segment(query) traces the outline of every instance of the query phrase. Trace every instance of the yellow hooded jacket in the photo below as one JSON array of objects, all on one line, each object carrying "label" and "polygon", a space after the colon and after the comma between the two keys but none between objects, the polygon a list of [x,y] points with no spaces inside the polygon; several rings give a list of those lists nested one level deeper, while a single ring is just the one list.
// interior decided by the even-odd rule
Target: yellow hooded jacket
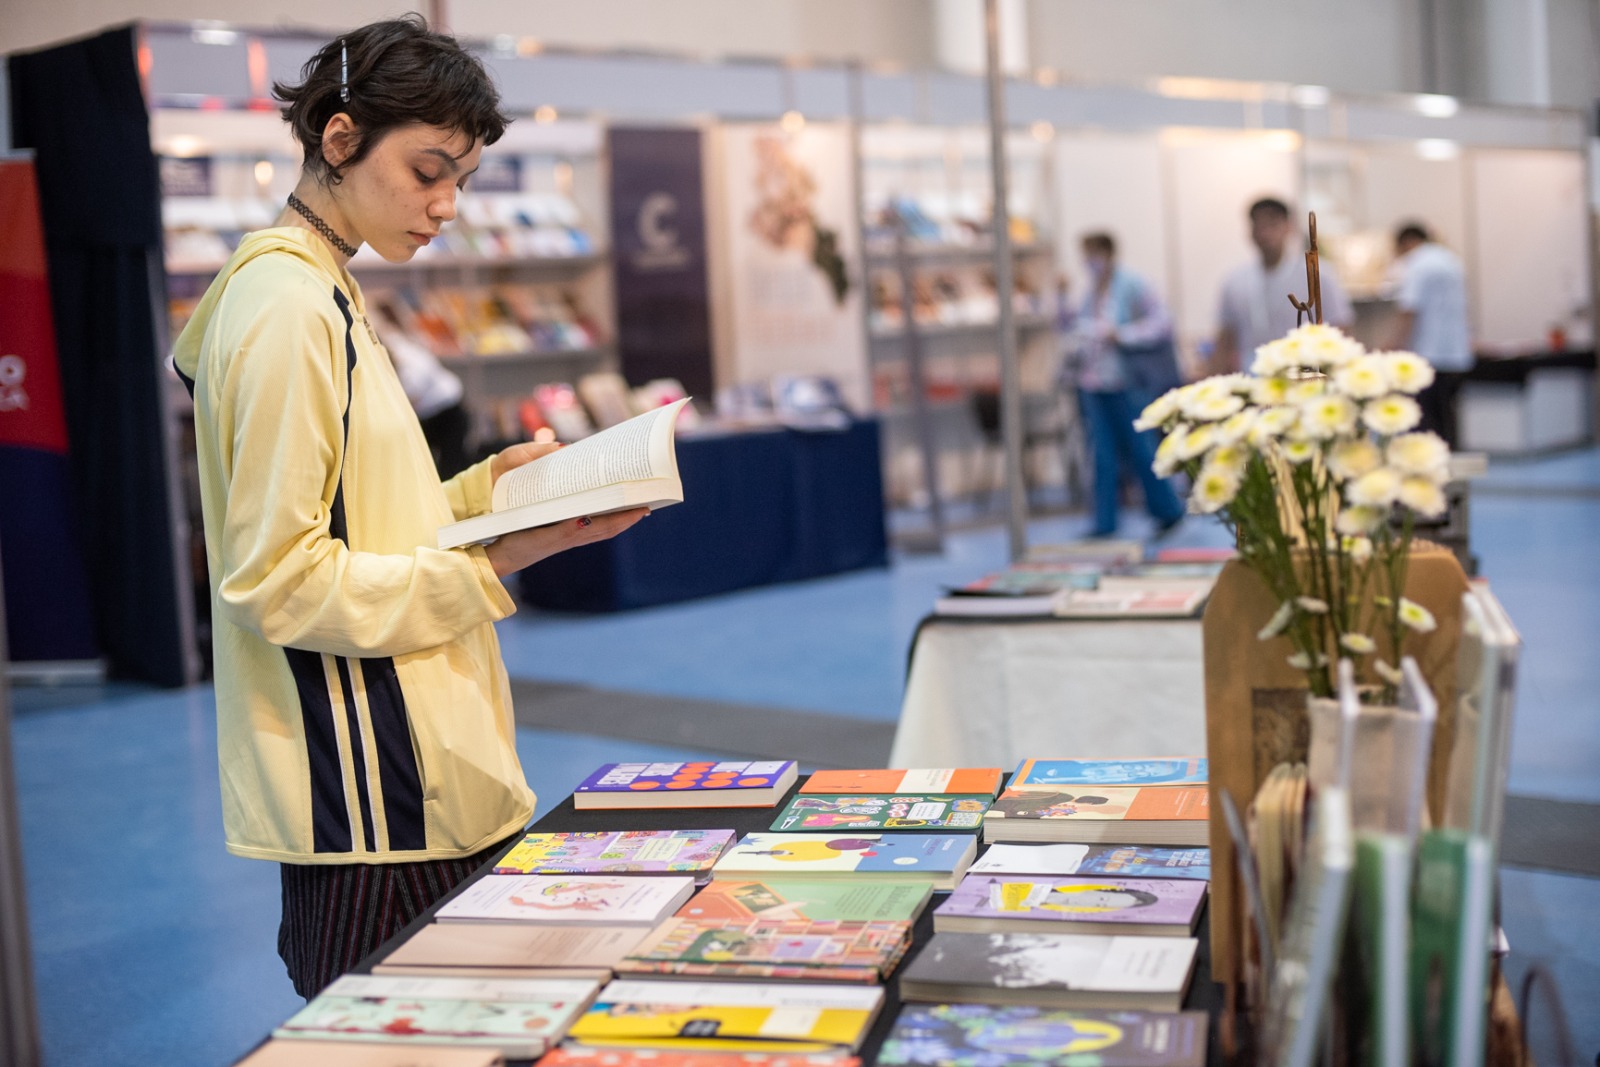
[{"label": "yellow hooded jacket", "polygon": [[508,682],[493,625],[515,607],[480,547],[442,551],[434,547],[439,526],[488,510],[492,478],[486,461],[441,484],[418,422],[382,346],[367,323],[361,290],[318,235],[286,226],[250,233],[210,287],[175,346],[174,363],[194,395],[198,462],[211,589],[220,775],[227,848],[236,855],[293,863],[397,862],[461,857],[502,839],[529,822],[534,800],[517,758]]}]

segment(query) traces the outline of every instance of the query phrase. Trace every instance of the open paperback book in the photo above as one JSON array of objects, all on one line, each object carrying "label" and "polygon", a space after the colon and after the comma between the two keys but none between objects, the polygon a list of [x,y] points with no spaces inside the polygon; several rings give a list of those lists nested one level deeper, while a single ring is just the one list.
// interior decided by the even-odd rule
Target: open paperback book
[{"label": "open paperback book", "polygon": [[675,455],[675,419],[688,399],[642,414],[502,475],[493,486],[492,511],[440,528],[437,545],[442,549],[489,542],[508,533],[577,518],[642,507],[653,510],[683,501],[683,492]]}]

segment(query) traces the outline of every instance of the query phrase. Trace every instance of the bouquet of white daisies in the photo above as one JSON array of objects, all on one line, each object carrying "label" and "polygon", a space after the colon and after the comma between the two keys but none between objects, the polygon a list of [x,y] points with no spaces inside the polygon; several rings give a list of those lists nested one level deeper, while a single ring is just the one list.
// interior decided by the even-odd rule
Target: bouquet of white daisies
[{"label": "bouquet of white daisies", "polygon": [[1422,415],[1414,396],[1433,382],[1433,368],[1410,352],[1373,352],[1331,326],[1308,324],[1257,350],[1250,373],[1216,376],[1170,391],[1145,408],[1136,427],[1164,431],[1153,467],[1163,478],[1182,470],[1191,480],[1190,511],[1217,515],[1233,530],[1242,559],[1257,571],[1281,606],[1258,634],[1263,641],[1282,635],[1292,642],[1291,666],[1304,671],[1313,695],[1333,696],[1331,662],[1344,655],[1368,666],[1390,691],[1398,684],[1402,640],[1407,631],[1431,631],[1436,623],[1426,609],[1402,597],[1414,518],[1443,515],[1450,451],[1434,433],[1415,431]]}]

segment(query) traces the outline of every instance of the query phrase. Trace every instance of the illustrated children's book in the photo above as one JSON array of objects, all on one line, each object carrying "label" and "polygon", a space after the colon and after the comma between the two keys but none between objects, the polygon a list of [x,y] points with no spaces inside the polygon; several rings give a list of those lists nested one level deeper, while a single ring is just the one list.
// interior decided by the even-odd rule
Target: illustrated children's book
[{"label": "illustrated children's book", "polygon": [[799,795],[793,798],[770,827],[774,832],[848,829],[863,830],[978,830],[992,798],[988,796],[959,796],[916,794],[835,796]]},{"label": "illustrated children's book", "polygon": [[760,1053],[857,1051],[885,1001],[882,987],[813,983],[673,982],[619,979],[607,985],[590,1009],[572,1026],[568,1037],[582,1045]]},{"label": "illustrated children's book", "polygon": [[952,795],[985,795],[991,798],[999,791],[1003,771],[997,767],[985,768],[869,769],[819,771],[810,775],[799,791],[804,794],[841,795],[931,794]]},{"label": "illustrated children's book", "polygon": [[900,975],[900,994],[906,1000],[952,1003],[1026,1004],[1047,1007],[1178,1011],[1192,974],[1198,942],[1189,938],[940,932],[922,949]]},{"label": "illustrated children's book", "polygon": [[1208,839],[1209,793],[1204,786],[1151,786],[1135,788],[1109,786],[1065,787],[1050,788],[1006,788],[985,815],[985,839],[991,841],[1061,841],[1091,843],[1107,842],[1174,846],[1205,845]]},{"label": "illustrated children's book", "polygon": [[976,852],[976,838],[971,834],[865,833],[846,831],[835,834],[751,833],[731,848],[713,870],[713,878],[747,879],[776,873],[788,877],[863,878],[904,880],[919,878],[930,880],[936,889],[949,889],[970,864]]},{"label": "illustrated children's book", "polygon": [[672,876],[582,876],[489,875],[478,880],[438,910],[438,921],[497,921],[616,925],[638,924],[655,925],[689,898],[694,888],[693,878]]},{"label": "illustrated children's book", "polygon": [[969,869],[969,874],[1024,875],[1104,875],[1155,878],[1182,878],[1210,881],[1210,853],[1208,848],[1165,848],[1131,845],[1088,845],[1072,843],[1052,844],[993,844]]},{"label": "illustrated children's book", "polygon": [[788,920],[724,921],[675,918],[660,924],[618,967],[619,975],[657,975],[693,978],[790,979],[873,983],[884,979],[910,947],[910,923],[902,921],[885,922]]},{"label": "illustrated children's book", "polygon": [[570,1023],[591,1004],[600,986],[596,981],[562,980],[431,978],[361,975],[341,976],[272,1034],[278,1038],[488,1046],[514,1058],[535,1057],[560,1040]]},{"label": "illustrated children's book", "polygon": [[1207,780],[1207,763],[1204,757],[1172,757],[1128,759],[1062,760],[1029,759],[1022,762],[1008,783],[1011,788],[1051,788],[1059,786],[1116,786],[1129,787],[1175,785],[1205,785]]},{"label": "illustrated children's book", "polygon": [[1001,1006],[974,1004],[908,1005],[902,1010],[876,1060],[880,1067],[992,1067],[1022,1063],[1045,1067],[1205,1067],[1208,1017],[1204,1012],[1158,1013],[1131,1011],[1073,1011],[1025,1005]]},{"label": "illustrated children's book", "polygon": [[772,807],[784,796],[797,778],[797,764],[792,761],[709,761],[605,764],[580,783],[573,794],[574,804],[579,810],[636,808]]},{"label": "illustrated children's book", "polygon": [[1120,933],[1153,936],[1189,936],[1193,931],[1206,895],[1207,883],[1184,880],[1061,876],[1042,880],[969,874],[934,914],[936,931],[1068,933]]},{"label": "illustrated children's book", "polygon": [[916,921],[928,903],[933,889],[928,880],[839,882],[807,878],[787,879],[769,876],[757,881],[715,879],[680,908],[676,914],[683,918],[726,921],[807,919],[816,920]]},{"label": "illustrated children's book", "polygon": [[596,873],[675,873],[698,874],[707,873],[736,836],[733,830],[693,830],[530,833],[494,867],[495,874]]}]

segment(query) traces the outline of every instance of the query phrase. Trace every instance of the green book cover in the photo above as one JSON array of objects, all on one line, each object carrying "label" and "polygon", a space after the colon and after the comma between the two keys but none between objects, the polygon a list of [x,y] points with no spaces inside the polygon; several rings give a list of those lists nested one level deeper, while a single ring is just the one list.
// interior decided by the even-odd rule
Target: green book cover
[{"label": "green book cover", "polygon": [[1413,851],[1408,837],[1393,834],[1362,833],[1357,836],[1350,917],[1347,929],[1345,1003],[1350,1014],[1349,1031],[1357,1043],[1355,1061],[1375,1067],[1409,1067],[1408,975],[1409,965],[1410,897]]},{"label": "green book cover", "polygon": [[1492,846],[1487,838],[1457,830],[1434,830],[1421,836],[1412,917],[1410,1000],[1416,1062],[1427,1067],[1477,1067],[1484,1059],[1493,891]]},{"label": "green book cover", "polygon": [[927,880],[863,882],[770,879],[759,880],[715,880],[683,905],[676,913],[678,917],[705,920],[790,920],[795,919],[876,921],[893,920],[914,922],[927,905],[933,890]]},{"label": "green book cover", "polygon": [[771,831],[886,830],[979,830],[992,801],[991,797],[975,795],[891,794],[824,796],[804,794],[794,797],[772,824]]}]

